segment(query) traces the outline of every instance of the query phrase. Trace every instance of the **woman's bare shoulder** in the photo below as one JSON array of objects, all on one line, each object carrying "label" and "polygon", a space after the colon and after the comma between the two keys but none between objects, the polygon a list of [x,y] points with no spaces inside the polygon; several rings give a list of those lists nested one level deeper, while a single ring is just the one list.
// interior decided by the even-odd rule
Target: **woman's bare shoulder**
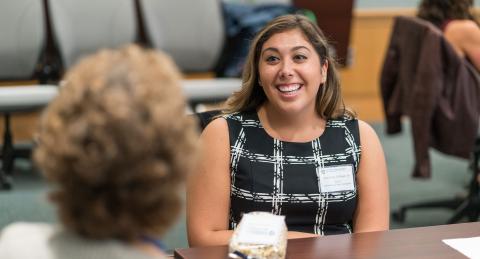
[{"label": "woman's bare shoulder", "polygon": [[372,126],[366,122],[362,120],[358,119],[358,123],[360,132],[362,134],[372,135],[372,134],[376,135],[376,134]]},{"label": "woman's bare shoulder", "polygon": [[463,38],[467,38],[472,36],[480,35],[480,28],[476,22],[472,20],[452,20],[448,25],[447,29],[446,27],[445,33],[457,35],[459,37]]},{"label": "woman's bare shoulder", "polygon": [[452,44],[462,56],[468,57],[475,67],[480,71],[480,29],[477,23],[471,20],[457,20],[450,23],[445,32],[445,36]]},{"label": "woman's bare shoulder", "polygon": [[201,135],[201,139],[203,146],[204,151],[209,152],[213,150],[226,148],[229,143],[229,139],[228,126],[226,119],[222,117],[220,117],[213,120],[206,126]]},{"label": "woman's bare shoulder", "polygon": [[202,135],[207,134],[217,134],[223,132],[225,132],[228,128],[227,122],[225,118],[221,117],[219,117],[214,119],[204,128]]}]

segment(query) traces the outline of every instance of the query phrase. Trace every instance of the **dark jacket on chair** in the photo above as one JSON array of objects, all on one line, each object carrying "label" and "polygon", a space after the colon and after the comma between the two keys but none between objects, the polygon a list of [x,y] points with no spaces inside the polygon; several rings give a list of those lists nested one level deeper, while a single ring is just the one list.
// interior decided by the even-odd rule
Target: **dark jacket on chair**
[{"label": "dark jacket on chair", "polygon": [[412,177],[430,178],[430,161],[428,149],[432,147],[443,153],[463,158],[468,158],[474,146],[479,120],[479,88],[480,84],[478,73],[470,63],[457,55],[453,48],[444,38],[442,32],[430,23],[414,17],[396,17],[381,76],[381,89],[388,134],[393,134],[401,131],[401,115],[410,117],[415,155],[415,165]]}]

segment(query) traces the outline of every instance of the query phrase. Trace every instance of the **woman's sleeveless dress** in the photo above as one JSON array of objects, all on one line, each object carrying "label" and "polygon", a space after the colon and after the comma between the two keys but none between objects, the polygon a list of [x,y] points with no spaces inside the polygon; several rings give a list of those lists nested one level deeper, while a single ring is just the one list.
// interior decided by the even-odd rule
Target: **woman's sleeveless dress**
[{"label": "woman's sleeveless dress", "polygon": [[352,233],[352,221],[357,201],[356,174],[360,158],[361,147],[357,120],[347,118],[336,120],[328,120],[323,134],[310,142],[301,143],[280,141],[269,136],[262,126],[256,112],[249,113],[237,113],[223,116],[227,121],[228,125],[231,150],[230,159],[231,180],[229,228],[234,229],[244,213],[255,211],[266,211],[279,215],[285,215],[288,230],[306,232],[324,235],[348,233]]}]

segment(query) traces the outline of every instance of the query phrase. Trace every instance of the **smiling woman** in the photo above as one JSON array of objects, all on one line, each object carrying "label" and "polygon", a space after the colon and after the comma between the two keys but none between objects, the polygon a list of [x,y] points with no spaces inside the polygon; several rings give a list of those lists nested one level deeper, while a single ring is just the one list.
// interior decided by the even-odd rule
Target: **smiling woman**
[{"label": "smiling woman", "polygon": [[226,244],[244,213],[255,211],[265,211],[285,216],[290,238],[381,230],[389,229],[389,206],[388,183],[384,156],[378,137],[369,125],[356,119],[354,113],[344,107],[337,72],[326,40],[321,30],[304,16],[296,15],[286,15],[274,19],[261,30],[252,42],[244,69],[242,89],[235,93],[227,102],[228,106],[221,116],[212,121],[205,129],[201,137],[203,142],[202,157],[196,173],[192,174],[188,180],[187,213],[188,238],[191,246]]},{"label": "smiling woman", "polygon": [[268,40],[265,43],[259,59],[259,84],[263,89],[268,101],[265,108],[286,114],[299,112],[301,110],[309,111],[309,114],[304,114],[302,119],[313,120],[321,118],[316,114],[315,105],[316,93],[318,92],[320,85],[325,83],[328,64],[326,60],[321,64],[319,56],[303,34],[300,29],[294,29],[275,34]]}]

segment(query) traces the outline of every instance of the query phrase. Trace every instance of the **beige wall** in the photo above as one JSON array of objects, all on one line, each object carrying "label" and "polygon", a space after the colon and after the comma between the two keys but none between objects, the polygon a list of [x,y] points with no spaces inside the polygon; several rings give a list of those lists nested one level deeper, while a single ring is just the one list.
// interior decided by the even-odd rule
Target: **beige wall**
[{"label": "beige wall", "polygon": [[351,47],[353,51],[353,62],[351,66],[341,70],[341,76],[345,95],[378,95],[378,78],[389,39],[392,25],[393,17],[401,12],[386,11],[382,12],[378,11],[358,11],[354,13],[354,18],[352,24]]},{"label": "beige wall", "polygon": [[393,10],[381,9],[379,10],[365,10],[355,11],[353,16],[351,41],[350,45],[353,51],[353,62],[349,67],[341,69],[340,72],[345,100],[346,104],[354,109],[358,114],[361,119],[368,121],[383,121],[383,115],[381,105],[379,86],[379,77],[390,35],[393,19],[396,15],[414,15],[414,9],[397,9]]}]

